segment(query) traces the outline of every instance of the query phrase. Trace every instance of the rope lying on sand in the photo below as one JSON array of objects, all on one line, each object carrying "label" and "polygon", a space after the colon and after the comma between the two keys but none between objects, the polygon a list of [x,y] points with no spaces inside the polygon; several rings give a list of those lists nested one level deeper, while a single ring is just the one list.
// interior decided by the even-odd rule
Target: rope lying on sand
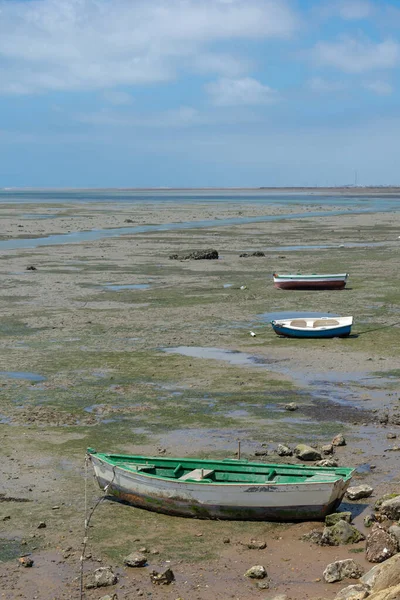
[{"label": "rope lying on sand", "polygon": [[104,493],[96,502],[88,514],[87,486],[88,476],[88,465],[91,457],[87,454],[85,456],[85,473],[84,477],[85,481],[84,490],[84,534],[82,552],[80,558],[80,600],[84,600],[85,595],[84,590],[84,585],[83,581],[84,577],[83,567],[84,565],[85,555],[89,537],[89,529],[90,521],[96,509],[107,496],[108,489],[113,483],[115,476],[115,467],[113,467],[113,477],[109,484],[106,485],[103,491]]}]

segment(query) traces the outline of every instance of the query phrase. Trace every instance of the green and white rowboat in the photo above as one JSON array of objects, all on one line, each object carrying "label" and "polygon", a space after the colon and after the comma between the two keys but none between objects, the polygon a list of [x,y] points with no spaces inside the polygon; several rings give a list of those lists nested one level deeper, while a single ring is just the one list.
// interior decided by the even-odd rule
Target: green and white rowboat
[{"label": "green and white rowboat", "polygon": [[229,459],[219,461],[182,458],[151,457],[114,454],[102,454],[88,448],[88,454],[94,469],[95,476],[101,488],[118,499],[134,506],[172,515],[210,519],[261,520],[293,521],[322,519],[339,505],[350,483],[353,468],[336,468],[316,467],[301,465],[271,464]]}]

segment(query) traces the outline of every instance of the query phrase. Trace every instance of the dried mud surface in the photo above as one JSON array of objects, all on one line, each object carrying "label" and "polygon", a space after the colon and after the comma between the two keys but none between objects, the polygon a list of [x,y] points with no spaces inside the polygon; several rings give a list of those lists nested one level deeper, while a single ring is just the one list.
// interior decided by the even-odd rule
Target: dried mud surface
[{"label": "dried mud surface", "polygon": [[[303,441],[320,447],[342,431],[348,443],[334,452],[341,465],[357,467],[355,481],[374,486],[373,497],[349,505],[361,530],[364,516],[382,493],[400,491],[397,444],[400,430],[395,418],[400,408],[400,289],[399,258],[400,212],[333,216],[308,216],[316,206],[272,207],[238,203],[183,205],[69,204],[0,205],[2,240],[125,226],[127,219],[138,225],[304,212],[304,218],[175,231],[140,233],[71,244],[1,251],[0,330],[1,373],[0,378],[0,582],[2,598],[57,600],[79,597],[79,560],[82,544],[86,480],[89,507],[102,495],[84,465],[85,448],[152,455],[234,457],[239,439],[244,457],[255,460],[255,452],[267,451],[256,460],[283,462],[275,453],[278,442],[294,445]],[[320,523],[280,524],[190,520],[158,515],[106,500],[97,507],[91,524],[85,573],[101,565],[112,565],[121,578],[115,587],[119,600],[140,597],[198,599],[220,598],[265,599],[284,592],[292,600],[331,600],[344,583],[326,584],[320,579],[327,563],[350,556],[368,568],[361,545],[321,548],[299,539]],[[353,336],[345,340],[284,340],[274,335],[264,313],[290,310],[354,314]],[[341,292],[283,292],[272,287],[271,272],[351,272],[348,288]],[[220,255],[219,261],[171,261],[168,256],[177,251],[216,247]],[[138,570],[123,567],[123,556],[142,547],[148,549],[149,566]],[[242,574],[255,563],[267,568],[270,589],[260,589]],[[161,588],[150,583],[149,570],[172,567],[177,582]],[[219,349],[215,359],[164,352],[179,347]],[[31,570],[19,567],[16,559],[27,552],[35,561]],[[331,249],[282,251],[279,247],[328,245]],[[247,550],[249,539],[266,540],[266,550]],[[87,600],[98,599],[112,588],[85,591]],[[239,258],[239,253],[262,250],[266,256]],[[295,401],[299,410],[287,413],[283,405]],[[232,363],[223,351],[241,352]]]}]

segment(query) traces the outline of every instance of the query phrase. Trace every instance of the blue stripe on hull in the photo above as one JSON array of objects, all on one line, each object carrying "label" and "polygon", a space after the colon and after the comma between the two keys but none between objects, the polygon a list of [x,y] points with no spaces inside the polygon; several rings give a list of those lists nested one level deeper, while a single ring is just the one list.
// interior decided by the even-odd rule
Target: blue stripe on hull
[{"label": "blue stripe on hull", "polygon": [[349,335],[351,331],[351,325],[328,330],[314,330],[310,329],[306,330],[295,330],[291,328],[283,327],[279,327],[272,325],[273,328],[276,333],[281,336],[300,338],[325,338],[340,337],[344,337]]}]

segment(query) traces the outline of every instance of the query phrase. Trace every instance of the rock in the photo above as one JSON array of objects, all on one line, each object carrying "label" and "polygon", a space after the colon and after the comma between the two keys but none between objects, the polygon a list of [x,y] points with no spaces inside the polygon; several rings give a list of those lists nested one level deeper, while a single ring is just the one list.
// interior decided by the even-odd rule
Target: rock
[{"label": "rock", "polygon": [[118,582],[118,578],[116,574],[112,571],[111,567],[100,567],[93,572],[95,573],[89,574],[88,579],[86,586],[87,589],[110,586],[115,584]]},{"label": "rock", "polygon": [[269,589],[269,582],[267,581],[259,581],[257,584],[257,588],[260,589]]},{"label": "rock", "polygon": [[276,596],[271,597],[273,598],[268,598],[268,600],[289,600],[288,596],[285,594],[280,594]]},{"label": "rock", "polygon": [[268,450],[264,449],[262,450],[258,450],[254,452],[255,456],[267,456],[268,454]]},{"label": "rock", "polygon": [[150,577],[151,581],[153,584],[162,585],[168,585],[174,581],[175,577],[173,571],[169,568],[166,569],[166,570],[160,573],[154,570],[150,573]]},{"label": "rock", "polygon": [[124,564],[131,567],[143,567],[145,566],[147,562],[147,558],[143,553],[139,552],[133,552],[124,558]]},{"label": "rock", "polygon": [[118,600],[118,598],[117,594],[113,594],[111,595],[107,594],[107,595],[101,597],[99,600]]},{"label": "rock", "polygon": [[396,554],[384,562],[376,565],[361,578],[361,582],[370,587],[374,593],[400,584],[400,554]]},{"label": "rock", "polygon": [[388,412],[382,412],[378,417],[378,419],[379,423],[384,425],[388,424],[389,420],[389,416]]},{"label": "rock", "polygon": [[398,436],[394,433],[388,433],[386,437],[388,438],[386,439],[396,439],[397,437]]},{"label": "rock", "polygon": [[300,460],[309,461],[321,460],[321,455],[318,451],[311,447],[305,444],[300,444],[295,447],[294,453]]},{"label": "rock", "polygon": [[363,568],[359,565],[352,559],[344,559],[328,564],[326,568],[323,573],[324,580],[328,583],[333,583],[337,581],[340,581],[346,578],[357,579],[361,576],[364,572]]},{"label": "rock", "polygon": [[373,491],[374,491],[372,487],[368,485],[364,484],[359,485],[351,487],[347,489],[346,496],[351,500],[356,500],[362,498],[366,498],[372,495]]},{"label": "rock", "polygon": [[326,444],[321,447],[322,454],[326,455],[330,455],[333,454],[334,448],[332,444]]},{"label": "rock", "polygon": [[351,544],[356,543],[365,539],[365,536],[356,528],[348,523],[347,521],[339,520],[336,524],[330,527],[325,527],[323,533],[321,541],[321,545],[337,546],[344,544]]},{"label": "rock", "polygon": [[315,463],[315,466],[328,467],[337,467],[338,465],[338,461],[335,459],[331,458],[329,459],[323,459]]},{"label": "rock", "polygon": [[293,455],[293,451],[287,446],[283,444],[278,444],[277,450],[277,454],[280,456],[291,456]]},{"label": "rock", "polygon": [[127,223],[133,223],[135,222],[131,219],[125,219],[124,222]]},{"label": "rock", "polygon": [[267,547],[267,543],[264,541],[256,540],[252,539],[247,545],[248,548],[250,549],[254,549],[261,550],[266,548]]},{"label": "rock", "polygon": [[389,419],[389,422],[392,424],[396,425],[400,425],[400,413],[393,413]]},{"label": "rock", "polygon": [[385,501],[393,499],[399,496],[400,497],[398,493],[387,493],[389,494],[385,494],[377,500],[376,501],[374,505],[375,510],[380,510],[380,509],[382,505]]},{"label": "rock", "polygon": [[38,269],[35,266],[31,265],[27,267],[26,270],[31,271],[35,271]]},{"label": "rock", "polygon": [[380,511],[389,518],[393,520],[400,520],[400,495],[393,498],[383,501],[380,508]]},{"label": "rock", "polygon": [[46,528],[47,526],[45,522],[43,521],[39,522],[39,523],[37,527],[39,529]]},{"label": "rock", "polygon": [[348,511],[345,512],[333,513],[325,517],[325,523],[327,527],[329,527],[335,525],[338,521],[342,520],[348,522],[346,523],[351,523],[352,517],[352,513]]},{"label": "rock", "polygon": [[351,585],[344,588],[335,596],[334,600],[363,600],[369,596],[369,592],[366,586],[362,584],[354,584],[356,585]]},{"label": "rock", "polygon": [[396,538],[400,548],[400,525],[396,524],[395,524],[390,527],[389,526],[388,532]]},{"label": "rock", "polygon": [[376,521],[376,516],[373,514],[369,514],[364,517],[364,526],[368,528],[372,526]]},{"label": "rock", "polygon": [[333,438],[332,443],[332,445],[335,446],[345,446],[346,444],[345,438],[344,438],[343,434],[338,434]]},{"label": "rock", "polygon": [[28,568],[33,566],[34,563],[33,559],[28,556],[23,556],[18,559],[18,562],[20,566]]},{"label": "rock", "polygon": [[224,544],[228,544],[230,543],[230,539],[229,537],[225,537],[224,539],[223,537],[223,542]]},{"label": "rock", "polygon": [[284,404],[284,409],[287,411],[294,411],[298,410],[298,405],[294,402],[292,402],[285,405]]},{"label": "rock", "polygon": [[375,563],[379,563],[384,561],[396,554],[398,550],[398,541],[393,535],[383,529],[379,524],[375,524],[371,532],[367,537],[366,546],[366,557],[369,562]]},{"label": "rock", "polygon": [[256,565],[248,569],[244,575],[249,578],[256,579],[263,579],[267,576],[267,572],[264,566],[258,565]]},{"label": "rock", "polygon": [[201,260],[205,259],[210,260],[219,259],[218,251],[214,249],[206,249],[204,250],[184,251],[173,254],[168,257],[172,260]]},{"label": "rock", "polygon": [[316,544],[321,545],[321,541],[323,536],[323,532],[315,529],[305,534],[301,537],[301,540],[305,541],[309,541]]},{"label": "rock", "polygon": [[247,257],[251,256],[258,257],[265,257],[265,253],[261,251],[255,251],[250,254],[245,252],[240,254],[239,257]]}]

